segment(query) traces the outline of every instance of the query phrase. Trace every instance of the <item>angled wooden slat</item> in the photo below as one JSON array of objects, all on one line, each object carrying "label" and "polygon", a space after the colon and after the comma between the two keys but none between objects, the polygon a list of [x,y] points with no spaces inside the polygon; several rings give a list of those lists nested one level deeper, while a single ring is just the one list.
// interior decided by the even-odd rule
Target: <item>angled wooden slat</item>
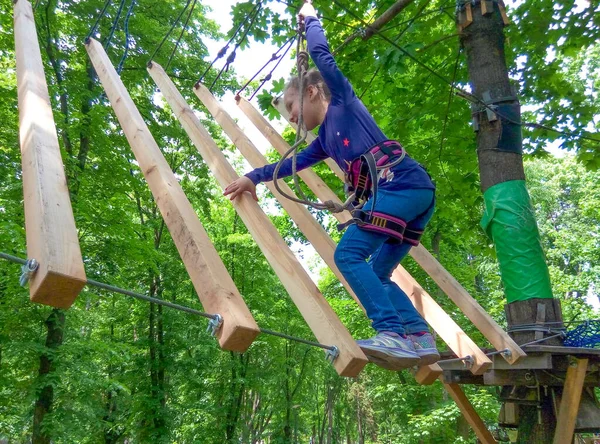
[{"label": "angled wooden slat", "polygon": [[20,140],[23,180],[27,249],[28,258],[36,260],[40,266],[29,283],[31,300],[59,308],[69,309],[86,282],[86,277],[73,214],[44,72],[31,3],[26,0],[19,0],[14,3],[14,30],[15,36]]},{"label": "angled wooden slat", "polygon": [[461,411],[461,412],[475,433],[480,442],[486,444],[496,444],[497,442],[492,435],[479,415],[475,410],[463,391],[460,385],[452,383],[444,383],[444,387],[453,399]]},{"label": "angled wooden slat", "polygon": [[[410,255],[430,276],[434,281],[461,310],[482,333],[491,344],[498,350],[508,349],[509,353],[501,355],[510,363],[514,363],[527,355],[516,343],[494,320],[468,292],[460,284],[433,256],[422,244],[410,249]],[[254,115],[249,117],[281,154],[289,149],[289,145],[280,137],[274,135],[275,131],[262,115],[256,111],[260,115],[261,119]],[[326,199],[329,195],[319,194],[319,187],[313,188],[314,184],[322,180],[312,171],[306,170],[298,174],[321,200]],[[289,116],[282,100],[273,101],[273,105],[289,123]],[[346,213],[333,214],[342,223],[349,219]],[[313,140],[315,135],[309,133]],[[246,105],[242,109],[247,110]],[[293,127],[297,127],[290,122]]]},{"label": "angled wooden slat", "polygon": [[434,383],[443,373],[442,368],[437,364],[431,364],[431,365],[419,367],[415,373],[414,372],[415,379],[419,384],[424,385],[430,385]]},{"label": "angled wooden slat", "polygon": [[456,323],[417,282],[406,270],[399,266],[392,274],[392,280],[398,284],[405,292],[412,302],[415,307],[433,328],[436,332],[455,354],[460,357],[471,356],[473,359],[473,364],[470,370],[473,374],[483,374],[493,363],[483,352],[466,334]]},{"label": "angled wooden slat", "polygon": [[[304,206],[288,199],[281,195],[275,187],[274,183],[270,181],[266,185],[312,245],[324,261],[358,304],[363,307],[352,289],[341,274],[334,261],[335,243],[321,225]],[[229,114],[223,108],[207,89],[202,89],[198,94],[202,94],[201,100],[215,119],[253,168],[259,168],[269,163]],[[283,181],[279,181],[280,188],[287,194],[296,197],[290,187]],[[331,190],[323,183],[324,188],[328,191]],[[247,101],[247,104],[254,109]]]},{"label": "angled wooden slat", "polygon": [[588,364],[588,359],[578,359],[574,358],[567,371],[562,398],[558,412],[557,423],[553,443],[558,444],[570,443],[572,442],[582,394],[583,386],[586,375]]},{"label": "angled wooden slat", "polygon": [[[345,376],[356,376],[367,363],[367,359],[349,333],[306,273],[274,226],[250,195],[244,195],[234,201],[233,205],[285,287],[301,313],[319,341],[324,344],[338,346],[339,356],[334,362],[334,366],[339,374]],[[152,62],[149,72],[184,128],[220,184],[224,188],[238,177],[234,170],[187,103],[163,70],[158,64]]]},{"label": "angled wooden slat", "polygon": [[411,256],[428,274],[434,281],[497,350],[508,350],[510,353],[501,355],[508,363],[513,364],[527,355],[509,335],[496,322],[467,291],[435,258],[421,243],[419,246],[411,248],[410,252]]},{"label": "angled wooden slat", "polygon": [[[459,357],[463,357],[475,354],[476,365],[470,370],[474,372],[481,372],[491,364],[490,360],[482,353],[476,345],[427,293],[423,292],[421,288],[402,266],[398,266],[396,276],[404,277],[396,281],[405,293],[413,296],[423,317],[442,338],[449,340],[448,345]],[[290,146],[280,136],[276,137],[277,132],[251,104],[241,99],[238,103],[243,111],[268,140],[272,143],[278,152],[286,152]],[[313,170],[308,169],[299,173],[308,173],[302,178],[308,186],[320,199],[329,198],[325,196],[320,198],[318,194],[322,188],[315,187],[316,180],[311,176],[316,176]],[[419,377],[428,380],[434,379],[436,373],[435,369],[426,366],[420,369]],[[348,212],[333,214],[343,223],[348,217]],[[454,334],[446,334],[448,324]],[[340,202],[335,195],[332,200]]]},{"label": "angled wooden slat", "polygon": [[198,218],[169,165],[163,155],[100,43],[91,38],[86,46],[91,61],[102,83],[116,115],[127,138],[172,237],[205,310],[212,314],[221,314],[224,323],[217,333],[220,346],[224,349],[243,352],[247,349],[259,333],[259,329]]}]

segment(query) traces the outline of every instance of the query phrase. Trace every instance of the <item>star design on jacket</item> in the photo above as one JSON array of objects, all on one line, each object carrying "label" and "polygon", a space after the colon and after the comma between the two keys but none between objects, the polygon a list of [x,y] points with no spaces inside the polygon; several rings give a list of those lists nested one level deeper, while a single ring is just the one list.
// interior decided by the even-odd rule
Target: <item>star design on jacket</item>
[{"label": "star design on jacket", "polygon": [[350,143],[349,139],[345,138],[344,137],[343,143],[345,147],[348,147]]}]

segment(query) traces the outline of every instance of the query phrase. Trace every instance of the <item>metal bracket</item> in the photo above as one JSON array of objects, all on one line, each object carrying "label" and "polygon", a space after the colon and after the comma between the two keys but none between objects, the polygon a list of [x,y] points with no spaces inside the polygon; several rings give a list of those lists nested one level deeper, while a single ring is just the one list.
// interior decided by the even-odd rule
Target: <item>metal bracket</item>
[{"label": "metal bracket", "polygon": [[219,329],[222,325],[223,323],[223,319],[221,315],[217,314],[216,314],[214,318],[209,321],[207,328],[207,332],[210,332],[212,337],[216,336],[216,334]]},{"label": "metal bracket", "polygon": [[329,363],[333,364],[335,360],[339,355],[339,350],[336,345],[331,348],[333,349],[330,349],[326,350],[326,359]]},{"label": "metal bracket", "polygon": [[504,358],[509,359],[512,357],[512,352],[510,350],[506,349],[501,354]]},{"label": "metal bracket", "polygon": [[39,263],[34,259],[29,259],[21,268],[22,273],[21,273],[19,281],[22,287],[26,287],[29,281],[33,275],[39,267]]}]

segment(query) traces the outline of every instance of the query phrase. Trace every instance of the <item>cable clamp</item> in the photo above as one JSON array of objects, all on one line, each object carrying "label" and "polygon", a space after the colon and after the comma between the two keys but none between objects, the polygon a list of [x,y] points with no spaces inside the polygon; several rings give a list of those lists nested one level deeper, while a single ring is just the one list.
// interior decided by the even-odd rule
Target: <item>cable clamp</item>
[{"label": "cable clamp", "polygon": [[39,263],[34,259],[29,259],[21,268],[22,272],[19,281],[21,286],[26,287],[29,281],[32,277],[39,267]]},{"label": "cable clamp", "polygon": [[207,328],[207,332],[210,332],[211,336],[215,337],[218,330],[219,330],[223,323],[223,319],[221,315],[217,314],[209,321]]},{"label": "cable clamp", "polygon": [[333,348],[327,350],[326,353],[326,359],[329,363],[333,364],[335,360],[339,355],[339,350],[336,346],[331,347]]}]

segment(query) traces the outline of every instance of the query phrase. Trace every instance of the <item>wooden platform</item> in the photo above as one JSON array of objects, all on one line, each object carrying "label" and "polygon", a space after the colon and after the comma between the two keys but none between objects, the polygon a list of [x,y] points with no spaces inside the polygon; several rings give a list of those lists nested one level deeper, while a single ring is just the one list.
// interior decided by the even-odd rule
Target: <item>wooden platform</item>
[{"label": "wooden platform", "polygon": [[514,365],[510,365],[498,355],[489,356],[493,363],[488,370],[481,375],[474,375],[462,361],[455,360],[456,356],[450,352],[442,352],[442,359],[437,363],[443,369],[442,378],[445,383],[502,386],[506,385],[517,386],[521,385],[528,386],[539,384],[549,386],[563,386],[565,380],[573,359],[587,359],[589,362],[583,384],[586,388],[600,386],[600,349],[556,346],[532,345],[522,347],[527,356]]}]

